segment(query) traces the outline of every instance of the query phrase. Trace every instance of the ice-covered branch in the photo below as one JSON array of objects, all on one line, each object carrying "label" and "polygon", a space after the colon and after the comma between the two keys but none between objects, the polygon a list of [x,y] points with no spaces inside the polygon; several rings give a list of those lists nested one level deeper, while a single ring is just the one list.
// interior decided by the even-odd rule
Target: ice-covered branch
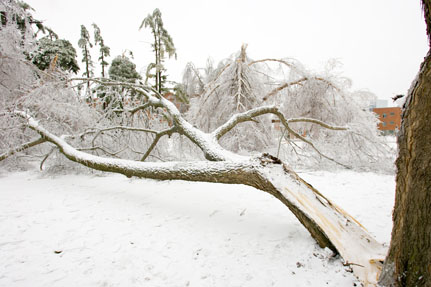
[{"label": "ice-covered branch", "polygon": [[73,81],[92,82],[99,84],[103,86],[118,86],[126,88],[129,88],[135,91],[136,91],[145,97],[147,97],[148,93],[156,91],[151,87],[139,84],[127,82],[124,82],[114,81],[110,79],[104,78],[72,78],[67,81],[69,82]]},{"label": "ice-covered branch", "polygon": [[262,59],[250,62],[248,65],[251,66],[258,63],[267,62],[277,62],[285,65],[289,67],[289,68],[293,68],[295,66],[290,63],[286,61],[281,59],[267,58],[266,59]]},{"label": "ice-covered branch", "polygon": [[141,128],[124,126],[116,126],[112,127],[109,127],[101,129],[98,129],[92,140],[92,145],[94,146],[96,139],[103,133],[108,131],[117,130],[124,130],[131,131],[144,132],[148,133],[157,134],[158,132],[154,130]]},{"label": "ice-covered branch", "polygon": [[285,83],[274,89],[267,94],[263,99],[263,102],[267,100],[271,97],[275,95],[279,92],[287,88],[295,85],[299,85],[309,80],[315,80],[320,81],[325,83],[339,92],[339,88],[329,81],[328,80],[321,77],[304,77],[297,80]]},{"label": "ice-covered branch", "polygon": [[45,140],[43,137],[39,137],[41,138],[38,138],[29,142],[19,145],[21,146],[15,147],[1,154],[0,155],[0,161],[1,161],[17,153],[40,144],[46,142],[46,138]]},{"label": "ice-covered branch", "polygon": [[144,93],[147,101],[145,107],[149,105],[152,106],[162,107],[172,118],[173,124],[177,129],[179,133],[183,134],[201,149],[208,160],[217,161],[238,159],[240,156],[232,153],[222,148],[209,134],[205,133],[191,125],[190,123],[185,120],[177,108],[173,103],[166,99],[155,90],[151,89],[152,94],[146,93],[150,88],[139,84],[132,84],[120,82],[106,81],[98,79],[78,78],[74,80],[93,81],[103,85],[107,84],[119,86],[125,85],[129,85],[135,89]]},{"label": "ice-covered branch", "polygon": [[240,123],[250,121],[252,121],[254,117],[260,116],[266,114],[272,113],[279,112],[277,107],[273,106],[262,106],[264,107],[260,107],[249,110],[245,112],[236,114],[234,115],[225,123],[212,132],[212,135],[218,140]]},{"label": "ice-covered branch", "polygon": [[286,129],[289,133],[293,135],[313,148],[319,155],[344,167],[351,168],[329,157],[324,154],[309,140],[302,136],[290,127],[290,123],[306,122],[316,124],[321,126],[327,129],[340,131],[349,129],[347,127],[333,126],[316,119],[306,118],[299,118],[287,119],[281,111],[275,106],[264,106],[262,107],[255,108],[246,112],[237,114],[233,116],[224,124],[212,132],[213,137],[218,140],[224,135],[234,128],[237,124],[249,121],[253,121],[255,117],[261,116],[267,114],[272,114],[277,116],[282,124]]},{"label": "ice-covered branch", "polygon": [[142,156],[141,161],[145,161],[157,144],[161,137],[167,135],[171,136],[174,132],[177,132],[177,128],[176,126],[172,127],[172,128],[164,130],[160,132],[156,133],[155,137],[152,143],[144,155]]},{"label": "ice-covered branch", "polygon": [[316,124],[321,126],[327,129],[334,130],[348,130],[349,128],[347,127],[330,125],[322,121],[316,119],[308,118],[292,118],[287,120],[289,124],[290,123],[305,122]]},{"label": "ice-covered branch", "polygon": [[194,181],[200,181],[230,183],[241,183],[237,177],[239,173],[246,173],[251,174],[256,172],[253,167],[258,163],[247,157],[241,157],[239,161],[217,162],[169,162],[165,163],[157,162],[142,162],[129,160],[106,158],[89,154],[78,150],[70,145],[60,137],[55,135],[43,127],[33,118],[24,112],[16,111],[16,114],[22,117],[26,120],[27,126],[39,134],[42,138],[58,147],[61,153],[63,153],[68,159],[94,169],[110,172],[120,173],[130,177],[132,176],[164,180],[171,180],[176,179]]}]

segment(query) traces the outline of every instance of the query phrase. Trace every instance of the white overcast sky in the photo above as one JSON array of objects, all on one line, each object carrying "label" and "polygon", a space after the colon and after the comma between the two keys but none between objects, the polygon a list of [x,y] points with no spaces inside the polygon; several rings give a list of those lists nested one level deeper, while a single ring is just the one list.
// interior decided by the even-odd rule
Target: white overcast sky
[{"label": "white overcast sky", "polygon": [[[343,64],[338,71],[343,75],[352,79],[354,89],[367,90],[376,94],[378,98],[387,99],[399,93],[405,94],[417,72],[428,49],[425,27],[419,0],[269,0],[262,1],[246,0],[144,0],[140,1],[128,0],[117,1],[109,0],[26,0],[36,11],[34,15],[59,34],[60,38],[69,39],[78,51],[77,42],[80,36],[80,25],[85,24],[92,34],[91,24],[95,23],[99,26],[106,45],[111,47],[111,60],[126,49],[133,51],[138,71],[143,74],[148,63],[153,61],[150,44],[151,38],[149,31],[137,31],[144,18],[156,8],[161,10],[165,27],[173,38],[179,59],[166,61],[171,80],[181,81],[181,75],[186,63],[190,61],[202,68],[209,56],[216,62],[229,56],[240,49],[242,43],[248,43],[247,53],[252,59],[271,58],[295,58],[304,64],[309,70],[316,71],[322,70],[325,63],[331,59],[338,59]],[[94,48],[93,59],[97,60],[97,50]]]}]

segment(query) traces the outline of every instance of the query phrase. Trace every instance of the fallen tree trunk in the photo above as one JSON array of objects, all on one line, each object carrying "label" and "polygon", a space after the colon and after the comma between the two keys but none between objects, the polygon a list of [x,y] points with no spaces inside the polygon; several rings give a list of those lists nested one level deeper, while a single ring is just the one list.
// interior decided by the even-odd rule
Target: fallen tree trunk
[{"label": "fallen tree trunk", "polygon": [[37,121],[24,113],[18,113],[26,118],[28,126],[35,131],[45,140],[57,146],[61,152],[70,160],[96,170],[123,174],[128,177],[150,178],[160,180],[176,180],[197,181],[234,184],[243,184],[251,186],[271,194],[288,207],[305,227],[322,248],[327,247],[340,254],[356,275],[365,286],[375,286],[381,269],[381,263],[385,255],[385,249],[353,218],[326,198],[278,159],[267,154],[257,157],[242,157],[236,161],[172,162],[165,163],[153,162],[154,163],[100,157],[79,151],[71,146],[63,139],[51,133],[40,125]]}]

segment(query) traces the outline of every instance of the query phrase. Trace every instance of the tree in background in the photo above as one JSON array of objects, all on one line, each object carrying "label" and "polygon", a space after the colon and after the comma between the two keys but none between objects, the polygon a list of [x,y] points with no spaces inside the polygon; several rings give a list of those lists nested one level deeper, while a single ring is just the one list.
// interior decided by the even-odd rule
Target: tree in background
[{"label": "tree in background", "polygon": [[[135,83],[142,78],[136,70],[136,65],[123,53],[122,55],[115,57],[112,61],[108,71],[109,78],[113,80],[128,83]],[[124,100],[127,98],[133,99],[135,97],[136,93],[132,91],[118,87],[108,87],[101,85],[97,87],[97,97],[103,101],[103,107],[106,111],[107,108],[123,108]]]},{"label": "tree in background", "polygon": [[[149,78],[155,78],[154,87],[159,93],[163,93],[165,91],[166,75],[163,74],[166,70],[163,65],[165,59],[167,54],[169,58],[176,55],[176,49],[173,42],[172,38],[164,27],[161,13],[159,9],[155,9],[152,14],[149,14],[142,22],[139,28],[140,29],[149,27],[154,38],[154,41],[152,45],[155,56],[155,62],[148,65],[147,70],[147,78],[146,83]],[[153,74],[150,73],[154,70]]]},{"label": "tree in background", "polygon": [[[16,0],[0,1],[0,10],[4,18],[4,25],[0,30],[0,52],[1,56],[0,65],[0,149],[4,150],[19,142],[27,142],[26,147],[32,147],[40,141],[32,141],[33,135],[27,133],[15,118],[7,116],[5,112],[13,110],[20,106],[31,107],[60,127],[59,131],[69,125],[76,126],[88,120],[87,116],[92,112],[89,106],[78,99],[72,90],[67,91],[60,88],[67,75],[61,75],[43,72],[32,62],[28,55],[35,51],[36,35],[30,22],[19,28],[15,21],[18,17],[28,22],[28,11],[22,9]],[[26,160],[21,157],[15,157],[9,164],[15,168],[21,167]],[[35,147],[36,153],[50,155],[51,148],[46,146]],[[31,95],[35,88],[44,86],[38,95]],[[96,120],[96,115],[92,114],[90,122]],[[48,58],[44,63],[49,64],[52,58]],[[21,30],[24,26],[25,31]],[[23,33],[26,37],[22,37]]]},{"label": "tree in background", "polygon": [[142,78],[136,70],[136,66],[128,57],[123,54],[114,58],[112,62],[108,72],[109,74],[109,78],[118,81],[133,83]]},{"label": "tree in background", "polygon": [[37,41],[37,50],[32,53],[32,61],[39,69],[44,70],[57,66],[61,68],[62,70],[75,73],[79,72],[79,67],[76,58],[77,56],[76,51],[72,45],[68,40],[60,39],[53,39],[52,33],[49,34],[52,36],[47,36],[42,38]]},{"label": "tree in background", "polygon": [[[81,25],[81,37],[78,42],[78,45],[82,50],[83,57],[82,62],[85,63],[85,70],[83,74],[84,77],[89,78],[93,75],[93,63],[91,59],[90,50],[93,46],[90,40],[90,35],[88,31],[84,25]],[[90,92],[90,85],[88,81],[87,84],[87,92]]]},{"label": "tree in background", "polygon": [[[380,280],[381,286],[420,286],[431,286],[431,159],[431,126],[430,122],[431,100],[431,55],[429,51],[420,68],[419,74],[413,82],[403,107],[402,122],[398,137],[399,155],[396,162],[397,170],[395,205],[393,213],[393,225],[391,243]],[[422,0],[429,43],[431,48],[431,0]]]},{"label": "tree in background", "polygon": [[107,61],[106,63],[106,57],[110,56],[110,48],[104,44],[104,41],[101,35],[101,32],[99,27],[94,23],[92,25],[94,29],[94,43],[95,45],[99,45],[100,49],[99,48],[100,55],[98,60],[100,61],[101,66],[102,70],[101,72],[103,79],[105,76],[105,67],[109,66]]},{"label": "tree in background", "polygon": [[[12,26],[12,24],[16,25],[21,34],[22,41],[20,45],[25,45],[29,46],[30,42],[25,40],[27,39],[32,40],[40,31],[45,33],[45,27],[42,22],[42,21],[35,19],[31,13],[34,9],[30,5],[23,1],[0,1],[0,23],[3,28]],[[36,26],[37,30],[35,33],[32,25]],[[28,53],[28,51],[24,50],[23,53]]]}]

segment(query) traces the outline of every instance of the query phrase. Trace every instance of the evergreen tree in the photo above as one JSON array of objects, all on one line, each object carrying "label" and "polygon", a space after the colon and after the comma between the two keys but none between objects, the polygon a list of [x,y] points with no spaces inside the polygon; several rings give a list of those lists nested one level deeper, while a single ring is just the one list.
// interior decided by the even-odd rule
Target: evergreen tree
[{"label": "evergreen tree", "polygon": [[[93,74],[93,63],[91,59],[90,50],[91,47],[93,46],[90,40],[90,35],[88,31],[84,25],[81,25],[81,37],[78,42],[78,45],[82,50],[83,57],[82,62],[85,63],[85,70],[83,74],[84,77],[90,78]],[[88,91],[89,89],[89,83],[88,81],[87,85]]]},{"label": "evergreen tree", "polygon": [[[114,58],[112,62],[108,71],[109,78],[115,81],[124,82],[134,83],[142,78],[136,70],[136,66],[128,57],[123,54]],[[108,88],[102,85],[97,88],[97,97],[102,100],[104,109],[111,108],[123,108],[123,102],[127,99],[133,99],[136,95],[134,91],[130,91],[126,89],[117,87],[112,87]]]},{"label": "evergreen tree", "polygon": [[42,38],[37,41],[38,48],[32,56],[32,61],[39,69],[44,70],[50,68],[51,64],[55,65],[59,67],[65,71],[69,71],[75,73],[79,71],[79,67],[76,60],[77,55],[76,51],[70,42],[66,40],[62,39],[58,39],[52,40],[52,38],[48,36]]},{"label": "evergreen tree", "polygon": [[100,28],[94,23],[93,22],[94,34],[94,41],[95,45],[99,45],[100,47],[99,51],[100,55],[98,59],[100,62],[102,70],[101,75],[102,73],[102,77],[105,77],[105,67],[108,66],[108,62],[106,62],[106,57],[110,56],[110,48],[107,46],[105,46],[104,41],[101,35]]},{"label": "evergreen tree", "polygon": [[[163,65],[163,62],[167,54],[169,58],[173,56],[176,58],[176,49],[173,42],[172,38],[164,27],[162,19],[160,9],[155,9],[152,14],[149,14],[142,22],[139,28],[140,29],[149,27],[154,38],[154,41],[152,45],[155,56],[155,63],[150,63],[147,69],[147,82],[149,78],[155,78],[155,82],[154,87],[159,93],[165,92],[166,75],[162,75],[166,70]],[[155,70],[154,74],[150,74],[152,70]]]},{"label": "evergreen tree", "polygon": [[120,55],[115,58],[112,62],[108,72],[110,78],[117,81],[128,82],[134,82],[137,80],[141,79],[141,77],[136,70],[136,66],[128,57],[124,55]]}]

